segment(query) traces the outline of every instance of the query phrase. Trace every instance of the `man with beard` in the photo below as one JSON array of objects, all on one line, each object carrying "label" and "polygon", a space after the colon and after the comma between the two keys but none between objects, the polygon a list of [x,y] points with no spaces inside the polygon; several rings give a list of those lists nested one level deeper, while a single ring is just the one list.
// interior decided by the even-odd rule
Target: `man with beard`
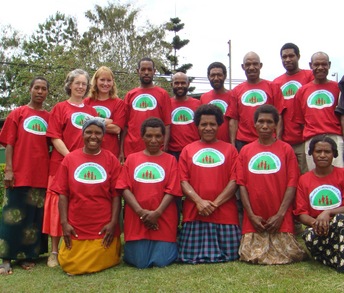
[{"label": "man with beard", "polygon": [[[260,78],[260,71],[263,65],[260,60],[260,57],[254,52],[248,52],[244,57],[242,67],[245,73],[247,80],[234,88],[232,92],[232,100],[225,115],[230,118],[229,124],[230,134],[230,142],[235,145],[239,153],[243,146],[259,138],[255,130],[253,117],[256,109],[261,105],[266,104],[270,104],[276,107],[281,116],[284,106],[282,93],[278,85],[274,84],[271,82]],[[281,132],[281,118],[277,126],[276,138],[280,138]]]},{"label": "man with beard", "polygon": [[127,93],[124,99],[126,116],[126,126],[121,136],[121,147],[119,159],[123,163],[127,156],[132,153],[144,150],[145,146],[140,135],[140,126],[145,119],[153,116],[161,119],[164,123],[166,127],[165,140],[164,138],[163,151],[167,150],[170,134],[171,112],[171,104],[169,94],[163,89],[154,85],[153,78],[156,70],[154,62],[151,58],[143,57],[138,63],[137,73],[140,79],[140,87],[133,89]]},{"label": "man with beard", "polygon": [[[200,100],[202,104],[213,104],[217,106],[222,110],[223,114],[225,114],[228,106],[229,106],[231,98],[230,93],[224,86],[224,84],[227,75],[227,71],[225,65],[219,62],[213,62],[208,66],[207,73],[208,79],[213,89],[206,93],[201,96]],[[224,120],[223,124],[219,128],[219,132],[218,130],[217,138],[226,142],[229,142],[229,119],[224,116]]]},{"label": "man with beard", "polygon": [[199,139],[198,131],[193,119],[194,117],[194,112],[201,104],[199,100],[191,97],[187,96],[188,89],[190,84],[190,82],[186,74],[181,72],[177,72],[172,78],[171,86],[172,86],[175,96],[171,98],[171,105],[172,109],[171,118],[171,128],[170,139],[168,149],[169,153],[176,157],[178,161],[180,153],[184,146]]}]

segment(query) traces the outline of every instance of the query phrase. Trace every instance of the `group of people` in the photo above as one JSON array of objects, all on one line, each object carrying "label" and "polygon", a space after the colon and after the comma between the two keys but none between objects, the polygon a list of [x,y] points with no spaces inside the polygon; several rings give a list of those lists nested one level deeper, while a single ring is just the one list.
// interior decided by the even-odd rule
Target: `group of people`
[{"label": "group of people", "polygon": [[209,65],[207,75],[213,89],[197,99],[187,95],[190,82],[186,74],[179,72],[173,75],[171,81],[174,96],[170,97],[164,89],[154,85],[155,63],[150,57],[139,60],[137,71],[140,81],[140,86],[128,92],[123,100],[118,97],[113,72],[104,65],[98,69],[91,80],[87,72],[78,68],[67,75],[65,89],[68,99],[55,105],[49,114],[42,107],[49,92],[49,82],[43,77],[34,78],[30,86],[31,99],[28,105],[13,110],[7,118],[0,135],[0,142],[6,149],[5,185],[6,192],[0,225],[0,274],[11,274],[14,261],[25,269],[32,269],[39,254],[47,252],[47,235],[51,235],[51,251],[46,264],[50,267],[60,266],[68,274],[75,275],[100,271],[118,264],[122,256],[121,231],[121,210],[123,205],[124,262],[137,268],[162,267],[174,262],[191,264],[224,262],[236,260],[259,264],[285,264],[306,259],[307,254],[294,236],[294,227],[298,221],[307,227],[303,235],[306,246],[314,259],[344,272],[343,192],[344,188],[343,145],[344,101],[339,97],[341,85],[327,79],[330,63],[328,55],[320,51],[312,55],[310,64],[311,70],[303,70],[298,67],[299,49],[295,44],[287,43],[281,49],[281,60],[287,72],[271,82],[260,78],[261,63],[258,55],[251,51],[244,56],[242,67],[248,80],[230,90],[225,89],[226,67],[218,61]]}]

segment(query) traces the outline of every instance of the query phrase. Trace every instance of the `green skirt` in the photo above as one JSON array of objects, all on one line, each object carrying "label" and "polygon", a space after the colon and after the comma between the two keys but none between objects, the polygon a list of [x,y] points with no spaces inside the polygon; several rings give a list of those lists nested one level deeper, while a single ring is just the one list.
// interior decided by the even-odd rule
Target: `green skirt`
[{"label": "green skirt", "polygon": [[2,216],[0,220],[0,258],[14,260],[33,259],[38,258],[39,255],[48,251],[48,239],[47,235],[42,234],[42,229],[44,206],[44,201],[46,190],[42,188],[20,187],[8,188],[4,197],[2,212]]}]

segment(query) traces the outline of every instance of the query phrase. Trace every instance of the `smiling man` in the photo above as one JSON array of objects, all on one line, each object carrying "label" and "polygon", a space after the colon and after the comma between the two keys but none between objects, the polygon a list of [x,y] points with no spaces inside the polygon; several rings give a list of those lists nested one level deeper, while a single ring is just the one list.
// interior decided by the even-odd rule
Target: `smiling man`
[{"label": "smiling man", "polygon": [[[338,147],[339,156],[333,160],[333,164],[338,167],[343,167],[343,129],[340,117],[335,112],[338,103],[340,91],[337,82],[329,80],[327,77],[331,66],[331,63],[327,54],[323,52],[317,52],[312,55],[309,65],[313,72],[314,77],[313,81],[301,87],[297,92],[294,99],[296,104],[295,105],[294,118],[295,122],[303,125],[303,137],[305,141],[305,149],[308,150],[311,139],[316,135],[327,134],[335,141]],[[307,162],[308,170],[312,170],[315,166],[312,157],[305,150]]]}]

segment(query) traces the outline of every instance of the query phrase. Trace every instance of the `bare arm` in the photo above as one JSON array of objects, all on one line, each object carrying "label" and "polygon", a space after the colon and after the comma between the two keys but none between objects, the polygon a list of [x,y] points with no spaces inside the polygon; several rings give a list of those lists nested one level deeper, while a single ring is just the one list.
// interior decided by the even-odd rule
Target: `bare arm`
[{"label": "bare arm", "polygon": [[166,130],[165,131],[164,142],[163,151],[167,152],[168,151],[168,147],[170,139],[170,125],[166,125],[165,128]]},{"label": "bare arm", "polygon": [[216,208],[217,206],[211,201],[202,199],[195,191],[191,185],[186,181],[181,181],[181,185],[182,189],[184,195],[193,202],[194,202],[198,211],[200,215],[204,216],[208,216],[212,214]]},{"label": "bare arm", "polygon": [[121,129],[118,125],[114,124],[112,119],[106,118],[105,120],[106,132],[112,134],[118,134],[116,135],[120,134],[121,130]]},{"label": "bare arm", "polygon": [[121,197],[117,196],[112,198],[112,216],[110,222],[105,225],[99,233],[100,234],[104,234],[103,242],[102,243],[105,248],[108,248],[111,244],[114,238],[114,236],[115,228],[118,222],[121,208]]},{"label": "bare arm", "polygon": [[237,186],[235,180],[231,180],[224,189],[217,197],[214,201],[214,203],[216,206],[217,207],[221,206],[221,205],[229,200],[234,196],[237,189]]},{"label": "bare arm", "polygon": [[119,160],[121,164],[123,164],[125,160],[124,149],[124,140],[127,134],[127,128],[126,126],[120,134],[120,149]]},{"label": "bare arm", "polygon": [[64,142],[60,139],[56,138],[52,138],[51,140],[54,147],[62,156],[66,156],[70,151],[67,148]]},{"label": "bare arm", "polygon": [[13,159],[13,146],[8,144],[5,149],[5,156],[6,164],[5,169],[4,180],[5,186],[6,188],[13,187],[14,185],[15,178],[14,177],[12,161]]},{"label": "bare arm", "polygon": [[285,192],[283,200],[277,213],[268,219],[266,224],[265,226],[267,231],[272,234],[273,233],[277,233],[283,221],[285,215],[288,209],[294,200],[296,189],[295,187],[287,187],[286,191]]},{"label": "bare arm", "polygon": [[230,143],[235,146],[236,134],[237,134],[238,126],[238,120],[232,119],[232,117],[229,121],[229,127],[230,139]]},{"label": "bare arm", "polygon": [[249,196],[247,190],[245,186],[240,186],[240,194],[242,203],[246,213],[250,221],[256,230],[260,233],[264,232],[266,230],[265,227],[265,221],[262,217],[255,215],[253,211],[249,200]]},{"label": "bare arm", "polygon": [[76,237],[78,237],[73,227],[69,224],[68,219],[68,212],[69,200],[67,196],[60,194],[59,197],[58,207],[60,216],[60,222],[62,226],[64,240],[66,245],[67,249],[71,249],[72,248],[71,235],[73,235]]},{"label": "bare arm", "polygon": [[279,141],[282,137],[283,131],[283,122],[282,115],[279,115],[279,121],[276,128],[276,136],[278,140],[279,138]]}]

